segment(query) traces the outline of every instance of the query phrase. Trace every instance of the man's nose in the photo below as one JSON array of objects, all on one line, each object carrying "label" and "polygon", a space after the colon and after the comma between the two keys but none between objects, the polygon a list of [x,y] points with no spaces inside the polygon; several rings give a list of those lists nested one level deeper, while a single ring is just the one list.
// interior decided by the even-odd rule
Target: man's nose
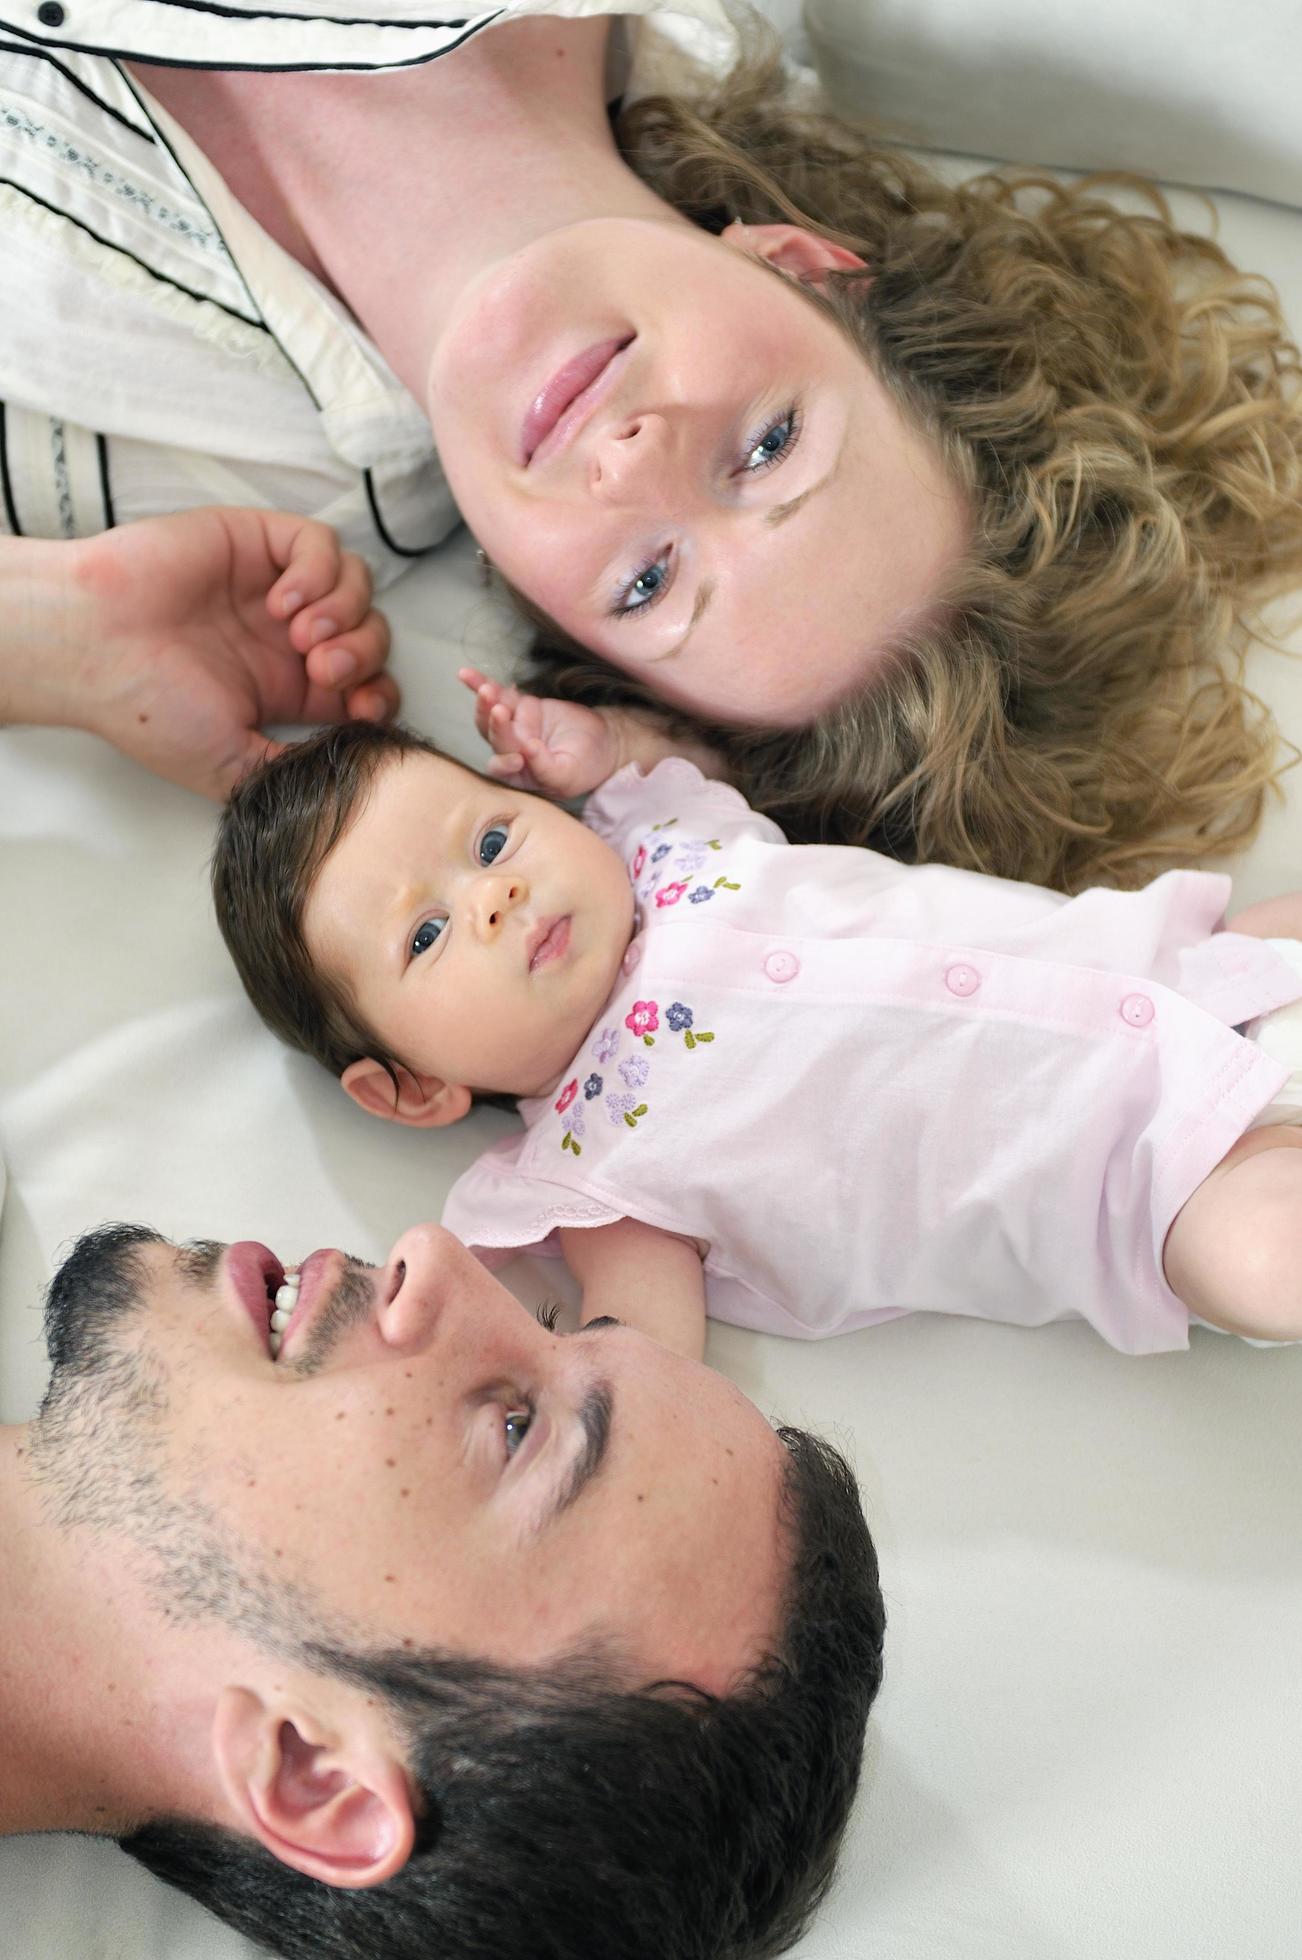
[{"label": "man's nose", "polygon": [[501,1286],[485,1282],[472,1254],[444,1228],[429,1222],[408,1229],[394,1245],[378,1279],[377,1319],[382,1338],[397,1357],[418,1354],[446,1342],[463,1357],[473,1348],[483,1353],[502,1343],[528,1343],[538,1331],[536,1323]]},{"label": "man's nose", "polygon": [[529,898],[529,888],[522,876],[508,872],[485,871],[477,878],[472,898],[472,913],[476,930],[483,939],[492,939],[498,935],[512,912]]},{"label": "man's nose", "polygon": [[651,503],[668,498],[674,470],[674,439],[668,419],[657,411],[646,411],[607,425],[597,436],[591,448],[589,471],[590,490],[595,497],[613,506]]}]

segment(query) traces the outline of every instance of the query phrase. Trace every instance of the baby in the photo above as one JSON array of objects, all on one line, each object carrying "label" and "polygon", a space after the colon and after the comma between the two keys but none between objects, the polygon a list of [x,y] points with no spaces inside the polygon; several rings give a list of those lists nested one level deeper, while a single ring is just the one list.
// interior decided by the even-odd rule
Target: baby
[{"label": "baby", "polygon": [[[1302,895],[1251,908],[1221,930],[1228,880],[1200,872],[1171,872],[1141,891],[1062,894],[939,866],[905,866],[864,849],[789,845],[773,824],[685,759],[620,761],[624,728],[571,703],[529,703],[469,672],[496,761],[480,777],[404,731],[357,725],[323,732],[271,762],[238,791],[223,820],[213,873],[220,925],[251,999],[275,1032],[321,1059],[363,1109],[417,1127],[449,1125],[486,1094],[517,1097],[524,1128],[489,1150],[454,1186],[444,1221],[486,1260],[559,1249],[582,1284],[584,1321],[610,1313],[699,1356],[706,1313],[753,1328],[812,1338],[917,1311],[943,1311],[1032,1324],[1078,1315],[1127,1353],[1184,1348],[1191,1319],[1272,1342],[1302,1336],[1302,1149],[1302,914]],[[599,783],[581,822],[523,784],[569,793]]]}]

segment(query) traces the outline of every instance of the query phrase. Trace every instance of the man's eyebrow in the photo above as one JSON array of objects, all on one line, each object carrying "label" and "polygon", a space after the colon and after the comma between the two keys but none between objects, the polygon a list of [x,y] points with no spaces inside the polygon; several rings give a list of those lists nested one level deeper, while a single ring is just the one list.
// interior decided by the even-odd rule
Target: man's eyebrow
[{"label": "man's eyebrow", "polygon": [[608,1451],[613,1412],[613,1395],[608,1381],[598,1380],[591,1385],[580,1406],[579,1412],[582,1440],[578,1453],[556,1496],[539,1518],[536,1531],[541,1534],[572,1506],[600,1471]]}]

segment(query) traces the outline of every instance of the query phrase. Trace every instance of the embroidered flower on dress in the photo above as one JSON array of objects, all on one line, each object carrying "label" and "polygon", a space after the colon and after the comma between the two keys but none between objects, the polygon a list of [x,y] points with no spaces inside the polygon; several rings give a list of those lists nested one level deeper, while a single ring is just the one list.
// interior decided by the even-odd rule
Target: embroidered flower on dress
[{"label": "embroidered flower on dress", "polygon": [[649,1061],[644,1058],[633,1056],[624,1060],[619,1066],[618,1072],[621,1078],[629,1089],[640,1089],[645,1085],[649,1074]]},{"label": "embroidered flower on dress", "polygon": [[668,1007],[666,1017],[669,1028],[675,1032],[680,1032],[693,1027],[693,1011],[681,1002],[674,1002]]},{"label": "embroidered flower on dress", "polygon": [[671,848],[670,844],[666,842],[661,842],[651,854],[651,862],[654,864],[659,862],[668,855]]},{"label": "embroidered flower on dress", "polygon": [[622,1124],[635,1129],[639,1119],[648,1113],[648,1107],[645,1103],[639,1104],[634,1094],[618,1094],[610,1093],[605,1098],[610,1122],[617,1127]]},{"label": "embroidered flower on dress", "polygon": [[557,1113],[564,1113],[574,1101],[578,1093],[579,1084],[577,1077],[566,1084],[555,1103],[554,1107]]},{"label": "embroidered flower on dress", "polygon": [[659,1028],[658,1002],[654,1001],[643,1001],[639,1000],[634,1002],[631,1012],[625,1018],[624,1025],[634,1034],[640,1036],[645,1040]]},{"label": "embroidered flower on dress", "polygon": [[674,882],[663,887],[656,895],[656,906],[662,908],[677,904],[687,889],[686,882]]},{"label": "embroidered flower on dress", "polygon": [[714,890],[710,887],[702,885],[695,888],[689,895],[689,902],[693,904],[699,904],[713,898]]},{"label": "embroidered flower on dress", "polygon": [[601,1093],[603,1085],[603,1078],[594,1072],[588,1076],[584,1084],[584,1095],[586,1100],[592,1100]]},{"label": "embroidered flower on dress", "polygon": [[640,875],[646,863],[647,853],[644,845],[639,844],[631,863],[631,875],[634,880]]},{"label": "embroidered flower on dress", "polygon": [[592,1045],[590,1052],[595,1060],[602,1065],[608,1064],[618,1050],[620,1038],[618,1030],[612,1027],[606,1027]]}]

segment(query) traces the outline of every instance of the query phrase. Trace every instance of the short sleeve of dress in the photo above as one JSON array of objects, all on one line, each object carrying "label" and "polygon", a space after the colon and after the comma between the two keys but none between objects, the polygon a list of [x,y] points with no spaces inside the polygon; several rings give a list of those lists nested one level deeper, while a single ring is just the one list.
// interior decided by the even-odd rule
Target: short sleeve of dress
[{"label": "short sleeve of dress", "polygon": [[748,837],[780,845],[787,841],[774,822],[751,809],[739,792],[727,784],[705,777],[696,765],[682,758],[667,758],[644,775],[635,763],[618,771],[589,798],[583,813],[583,822],[625,859],[634,852],[648,824],[680,826],[684,831],[711,831],[732,840]]},{"label": "short sleeve of dress", "polygon": [[595,1227],[616,1222],[624,1215],[620,1210],[527,1170],[522,1163],[527,1137],[519,1134],[499,1141],[453,1184],[440,1222],[491,1268],[521,1254],[560,1257],[556,1232],[563,1227]]}]

